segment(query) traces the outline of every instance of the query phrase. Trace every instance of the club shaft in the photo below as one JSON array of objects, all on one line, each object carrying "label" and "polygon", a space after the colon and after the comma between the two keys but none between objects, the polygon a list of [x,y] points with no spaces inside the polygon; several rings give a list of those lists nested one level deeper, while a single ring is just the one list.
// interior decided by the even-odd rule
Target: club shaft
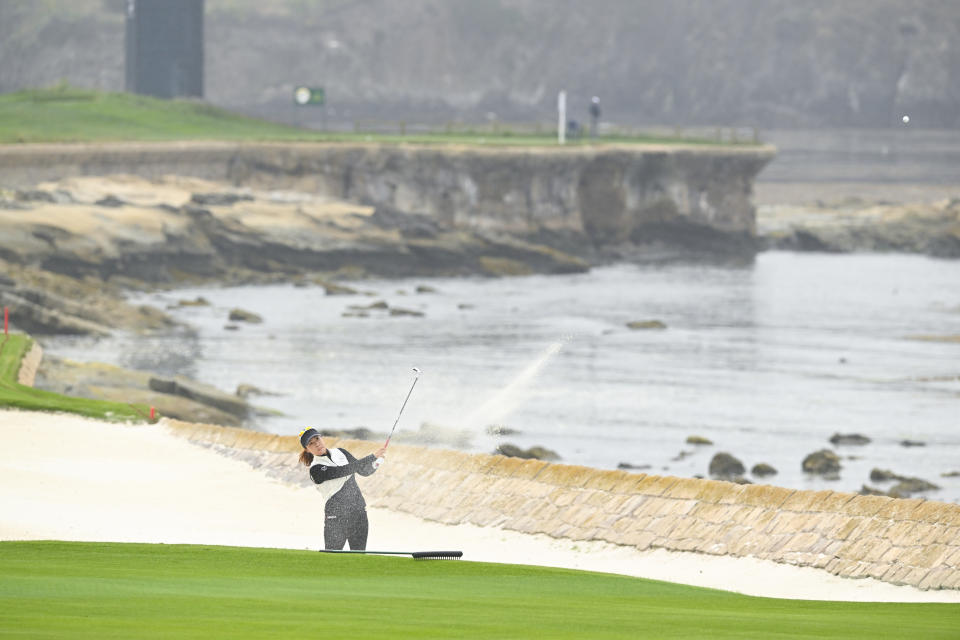
[{"label": "club shaft", "polygon": [[413,382],[409,390],[403,403],[396,419],[385,443],[385,447],[388,445],[398,423],[403,411],[416,384],[419,378],[415,377]]}]

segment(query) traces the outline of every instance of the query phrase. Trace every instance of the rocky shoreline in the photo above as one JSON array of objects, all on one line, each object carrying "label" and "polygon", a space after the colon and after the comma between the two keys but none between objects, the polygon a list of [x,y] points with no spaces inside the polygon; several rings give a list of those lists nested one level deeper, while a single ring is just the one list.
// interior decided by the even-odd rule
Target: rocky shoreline
[{"label": "rocky shoreline", "polygon": [[[161,309],[127,304],[124,292],[168,289],[204,283],[234,285],[291,282],[303,287],[322,287],[329,296],[359,293],[336,283],[337,278],[424,276],[496,276],[538,273],[585,272],[590,264],[582,257],[542,243],[517,237],[455,228],[418,216],[290,191],[255,191],[193,178],[174,177],[152,180],[129,176],[75,178],[37,185],[33,189],[0,191],[0,304],[10,309],[13,327],[41,339],[47,335],[105,337],[117,331],[139,333],[190,331]],[[87,398],[146,403],[168,417],[234,426],[252,426],[260,410],[248,403],[249,389],[229,394],[183,378],[169,380],[101,363],[77,363],[49,356],[44,359],[35,378],[39,388]],[[241,309],[232,310],[226,328],[257,319]]]},{"label": "rocky shoreline", "polygon": [[[805,474],[836,480],[840,478],[844,460],[858,457],[843,449],[850,446],[863,447],[871,444],[871,439],[861,434],[836,434],[829,439],[830,444],[838,450],[822,449],[809,453],[803,458],[802,467]],[[940,486],[923,478],[903,476],[890,470],[873,468],[869,474],[870,485],[864,483],[858,493],[862,495],[878,495],[896,498],[908,498],[939,490]],[[737,457],[726,452],[718,452],[710,459],[708,475],[711,479],[722,480],[739,484],[753,484],[752,480],[745,477],[746,467]],[[758,480],[777,475],[778,470],[766,463],[758,463],[751,468],[750,475]],[[708,440],[697,436],[690,436],[686,443],[701,446],[714,444]],[[901,447],[926,446],[923,442],[903,441]],[[960,472],[944,472],[942,477],[952,477]],[[886,488],[879,487],[886,484]]]},{"label": "rocky shoreline", "polygon": [[894,252],[919,254],[942,258],[960,258],[960,197],[947,198],[931,202],[902,203],[874,202],[850,196],[838,202],[817,202],[805,205],[767,205],[758,208],[757,232],[764,248],[794,251],[810,251],[836,253],[861,252]]},{"label": "rocky shoreline", "polygon": [[[319,273],[350,276],[481,275],[510,275],[516,273],[563,273],[587,270],[585,259],[545,243],[514,236],[467,229],[383,207],[373,207],[295,191],[256,191],[194,178],[170,177],[152,181],[132,176],[74,178],[38,185],[35,189],[0,192],[0,220],[5,232],[0,243],[0,256],[6,261],[79,278],[156,286],[212,281],[232,284],[293,279]],[[589,251],[584,242],[567,245]]]},{"label": "rocky shoreline", "polygon": [[[25,190],[0,190],[0,304],[11,308],[14,327],[41,338],[45,335],[107,336],[119,330],[138,333],[190,331],[161,309],[127,304],[124,292],[166,289],[209,283],[232,285],[291,282],[304,287],[323,287],[328,296],[360,293],[337,283],[341,278],[435,276],[500,276],[580,272],[610,260],[723,259],[731,256],[697,250],[695,245],[649,244],[596,248],[584,234],[548,232],[522,236],[445,225],[435,219],[293,191],[256,191],[196,178],[168,177],[154,180],[122,175],[107,177],[81,177],[40,184]],[[756,246],[788,250],[913,252],[942,257],[960,257],[960,200],[895,205],[850,199],[836,204],[762,206],[758,213]],[[236,426],[254,426],[260,411],[250,401],[260,390],[245,388],[230,394],[184,378],[169,379],[98,363],[77,363],[48,355],[37,372],[37,387],[77,396],[148,403],[164,415],[187,420]],[[233,324],[257,320],[237,308],[226,321]],[[371,305],[356,304],[349,308],[358,315],[370,314]],[[538,457],[521,450],[520,457]]]},{"label": "rocky shoreline", "polygon": [[[164,312],[144,306],[134,308],[124,302],[123,291],[174,288],[212,282],[227,285],[293,282],[301,286],[320,286],[332,294],[346,293],[336,282],[339,278],[441,276],[497,276],[582,272],[597,264],[620,260],[746,260],[753,250],[730,252],[710,250],[710,238],[655,241],[598,247],[585,234],[545,231],[527,235],[499,233],[450,225],[432,218],[292,191],[256,191],[196,178],[170,177],[154,180],[122,175],[107,177],[80,177],[45,183],[23,190],[0,190],[0,301],[17,310],[15,325],[34,335],[107,335],[115,330],[150,331],[171,329],[176,324]],[[758,208],[755,248],[833,252],[905,252],[960,259],[960,198],[913,204],[872,203],[852,197],[836,204],[766,205]]]},{"label": "rocky shoreline", "polygon": [[105,335],[116,329],[143,331],[169,329],[174,323],[163,313],[148,307],[131,308],[123,302],[123,291],[171,288],[212,282],[227,285],[293,282],[303,286],[322,286],[332,293],[342,293],[335,280],[342,277],[477,276],[586,272],[594,249],[581,238],[550,236],[556,242],[457,228],[420,216],[289,191],[258,192],[194,178],[169,177],[153,181],[131,176],[69,178],[26,190],[0,190],[0,295],[5,305],[17,308],[16,325],[31,334]]}]

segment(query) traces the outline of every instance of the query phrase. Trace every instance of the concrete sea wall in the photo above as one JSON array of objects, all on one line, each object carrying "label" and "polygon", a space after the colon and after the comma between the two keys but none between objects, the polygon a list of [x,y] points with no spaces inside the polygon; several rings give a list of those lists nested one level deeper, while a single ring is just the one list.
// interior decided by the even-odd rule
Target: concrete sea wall
[{"label": "concrete sea wall", "polygon": [[[793,565],[815,567],[846,578],[866,577],[927,589],[960,589],[960,505],[913,499],[900,499],[827,491],[813,491],[603,470],[493,455],[476,454],[393,444],[383,470],[360,481],[369,503],[446,524],[470,523],[574,540],[600,540],[644,550],[653,548],[764,559]],[[300,447],[295,437],[264,434],[241,429],[164,420],[165,426],[173,433],[251,464],[278,478],[296,484],[309,484],[305,469],[296,462]],[[327,442],[362,455],[374,448],[372,443],[331,438]]]},{"label": "concrete sea wall", "polygon": [[43,350],[35,340],[30,349],[24,356],[21,361],[18,371],[18,383],[25,386],[33,387],[38,369],[42,361],[43,354]]},{"label": "concrete sea wall", "polygon": [[599,245],[644,241],[692,227],[717,233],[717,237],[751,237],[755,231],[755,210],[751,200],[753,179],[775,154],[772,146],[651,145],[585,145],[562,147],[466,146],[411,144],[183,142],[177,143],[46,144],[0,146],[0,186],[22,188],[66,176],[130,173],[150,178],[173,174],[228,181],[238,185],[275,189],[297,189],[429,217],[455,225],[517,233],[531,233],[545,230],[584,233]]}]

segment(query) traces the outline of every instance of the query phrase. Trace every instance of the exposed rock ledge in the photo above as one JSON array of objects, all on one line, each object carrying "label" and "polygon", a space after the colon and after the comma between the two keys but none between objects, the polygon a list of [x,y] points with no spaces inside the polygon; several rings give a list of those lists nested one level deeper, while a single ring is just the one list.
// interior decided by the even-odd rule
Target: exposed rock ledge
[{"label": "exposed rock ledge", "polygon": [[772,146],[745,146],[604,144],[561,147],[473,146],[414,144],[173,142],[169,143],[42,144],[0,146],[0,173],[6,187],[26,188],[38,182],[73,176],[131,173],[151,179],[170,174],[216,180],[261,189],[291,189],[419,216],[441,226],[521,234],[572,233],[598,247],[663,241],[682,244],[691,237],[697,250],[726,247],[737,253],[752,253],[755,212],[751,199],[753,178],[776,154]]},{"label": "exposed rock ledge", "polygon": [[256,274],[279,274],[287,277],[300,273],[339,271],[359,275],[399,276],[433,274],[456,275],[484,273],[497,276],[483,258],[513,261],[512,269],[523,272],[572,272],[587,270],[587,262],[547,246],[492,232],[469,232],[420,216],[409,215],[383,208],[377,209],[301,192],[238,190],[224,184],[195,179],[168,177],[153,182],[131,176],[70,178],[11,193],[0,204],[0,256],[10,262],[77,277],[91,276],[104,281],[118,277],[154,284],[196,279],[238,280]]},{"label": "exposed rock ledge", "polygon": [[853,251],[916,253],[945,258],[960,258],[960,199],[952,198],[933,202],[898,204],[849,199],[833,203],[821,203],[810,205],[769,205],[759,207],[757,230],[763,245],[769,248],[840,253]]},{"label": "exposed rock ledge", "polygon": [[161,313],[148,307],[128,308],[120,299],[123,288],[170,286],[207,281],[238,284],[296,280],[322,282],[334,276],[497,275],[579,272],[589,268],[585,259],[542,243],[495,232],[461,230],[430,219],[299,192],[238,190],[225,184],[190,178],[169,177],[153,181],[124,175],[67,179],[38,185],[32,189],[0,192],[0,303],[13,309],[16,326],[35,335],[54,334],[106,335],[116,327],[141,330],[165,328],[172,323]]},{"label": "exposed rock ledge", "polygon": [[47,356],[35,364],[36,377],[29,386],[76,397],[127,403],[140,403],[156,408],[160,416],[189,420],[197,420],[229,426],[242,426],[256,430],[256,418],[264,414],[265,410],[259,409],[237,394],[230,394],[205,384],[179,376],[170,379],[158,377],[146,372],[127,369],[99,362],[81,363],[53,356]]}]

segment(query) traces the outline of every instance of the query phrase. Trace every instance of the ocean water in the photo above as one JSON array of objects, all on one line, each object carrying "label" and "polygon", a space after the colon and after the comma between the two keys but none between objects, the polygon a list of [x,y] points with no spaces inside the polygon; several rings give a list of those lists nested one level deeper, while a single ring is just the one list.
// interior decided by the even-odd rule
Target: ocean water
[{"label": "ocean water", "polygon": [[[399,442],[423,428],[440,435],[435,444],[489,453],[500,442],[553,449],[565,463],[610,469],[627,462],[651,473],[685,476],[706,475],[711,457],[720,450],[737,456],[748,469],[761,461],[778,469],[778,475],[754,481],[788,487],[856,491],[866,484],[888,489],[889,485],[868,480],[873,467],[924,478],[943,487],[925,497],[960,503],[960,478],[940,476],[960,469],[960,343],[917,340],[917,336],[960,335],[960,262],[905,255],[839,255],[766,252],[750,266],[665,265],[647,266],[624,264],[594,269],[588,274],[484,279],[373,280],[348,283],[369,296],[327,296],[322,289],[281,286],[188,289],[138,296],[133,301],[164,307],[203,295],[212,306],[171,308],[174,316],[196,328],[195,335],[119,336],[103,340],[58,338],[44,343],[49,353],[171,374],[180,373],[231,391],[244,382],[278,394],[253,398],[254,403],[285,414],[257,420],[257,429],[295,435],[302,427],[390,429],[414,380],[413,366],[423,370],[397,426]],[[827,480],[802,473],[804,456],[825,447],[838,452],[843,464],[839,479]],[[343,317],[350,306],[379,302],[424,313],[423,317],[395,316],[373,310],[368,317]],[[261,315],[265,322],[226,330],[228,310],[237,306]],[[873,441],[865,446],[832,446],[828,439],[835,433],[860,433]],[[628,321],[661,320],[666,329],[630,330]],[[687,445],[691,434],[711,439],[713,446]],[[489,435],[491,425],[511,430],[504,435]],[[922,442],[924,446],[902,447],[902,440]],[[418,284],[436,291],[416,294]]]}]

